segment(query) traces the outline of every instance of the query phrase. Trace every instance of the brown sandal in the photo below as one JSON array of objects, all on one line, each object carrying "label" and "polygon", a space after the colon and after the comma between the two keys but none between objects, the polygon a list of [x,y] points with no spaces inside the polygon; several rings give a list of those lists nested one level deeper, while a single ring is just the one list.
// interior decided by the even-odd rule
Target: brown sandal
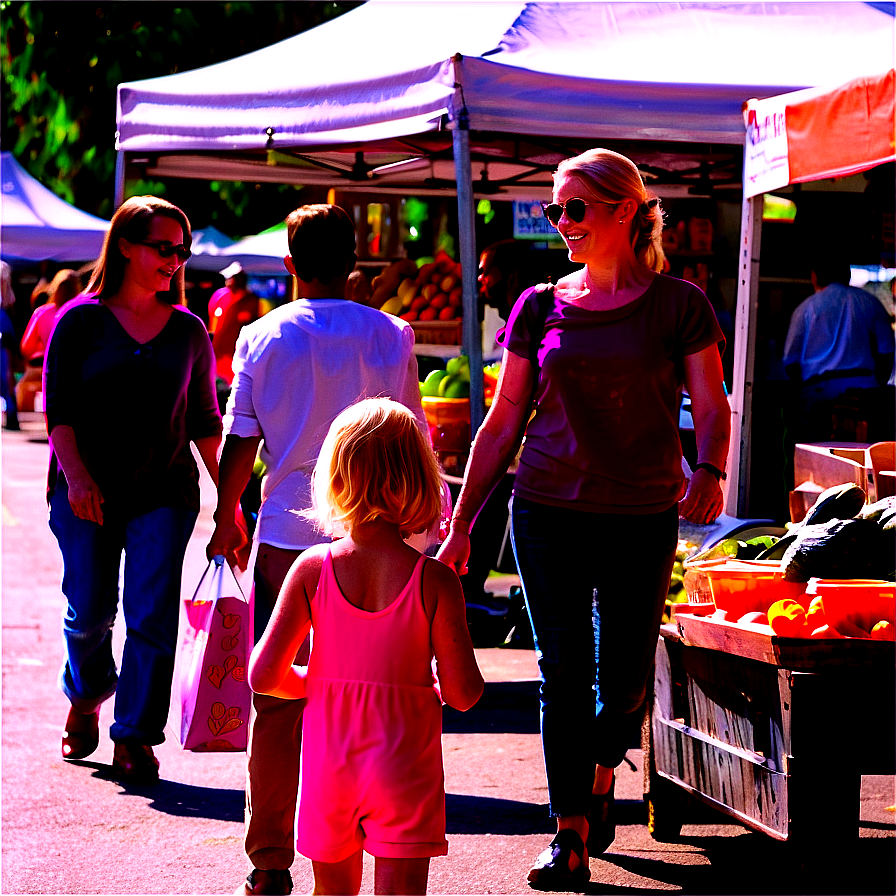
[{"label": "brown sandal", "polygon": [[90,755],[97,749],[99,742],[99,709],[92,713],[83,713],[71,707],[68,714],[61,744],[62,758],[69,760],[83,759]]},{"label": "brown sandal", "polygon": [[114,747],[112,768],[116,778],[121,781],[144,784],[156,783],[159,779],[159,761],[154,755],[152,747],[148,745],[134,742],[117,742]]}]

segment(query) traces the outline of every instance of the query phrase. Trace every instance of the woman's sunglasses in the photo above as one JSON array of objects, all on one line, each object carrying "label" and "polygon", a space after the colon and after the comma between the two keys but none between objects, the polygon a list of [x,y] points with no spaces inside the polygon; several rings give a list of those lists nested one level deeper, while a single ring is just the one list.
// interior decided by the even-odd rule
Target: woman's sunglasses
[{"label": "woman's sunglasses", "polygon": [[173,245],[163,242],[141,241],[141,245],[147,246],[152,248],[163,258],[168,258],[176,254],[179,260],[183,263],[187,261],[192,255],[192,251],[183,244],[177,245]]},{"label": "woman's sunglasses", "polygon": [[[544,215],[553,226],[557,227],[565,209],[567,217],[575,223],[580,223],[584,219],[588,203],[580,198],[573,198],[564,203],[542,203]],[[614,206],[621,204],[618,202],[611,202],[600,200],[592,200],[596,203]]]}]

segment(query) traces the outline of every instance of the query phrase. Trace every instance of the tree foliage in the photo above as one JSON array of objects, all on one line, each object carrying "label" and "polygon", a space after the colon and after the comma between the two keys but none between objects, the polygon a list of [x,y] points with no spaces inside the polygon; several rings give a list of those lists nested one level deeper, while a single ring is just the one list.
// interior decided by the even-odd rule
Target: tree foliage
[{"label": "tree foliage", "polygon": [[[0,87],[0,143],[38,180],[66,200],[91,213],[108,218],[113,210],[116,96],[118,83],[171,74],[231,59],[295,35],[360,5],[356,2],[195,2],[191,3],[64,0],[16,2],[0,1],[0,39],[2,43],[2,83]],[[282,207],[288,211],[298,203],[295,187],[178,181],[131,184],[129,192],[160,194],[183,207],[197,227],[211,223],[233,235],[246,235],[275,223]]]}]

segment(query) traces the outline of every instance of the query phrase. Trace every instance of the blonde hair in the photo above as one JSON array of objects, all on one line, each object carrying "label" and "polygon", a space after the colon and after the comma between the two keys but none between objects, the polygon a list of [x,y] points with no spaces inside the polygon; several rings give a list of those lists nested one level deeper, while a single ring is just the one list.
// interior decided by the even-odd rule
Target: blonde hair
[{"label": "blonde hair", "polygon": [[619,202],[628,199],[634,200],[637,210],[631,221],[631,244],[636,258],[647,267],[656,272],[662,272],[665,256],[662,246],[663,212],[659,198],[650,196],[644,185],[639,171],[632,161],[623,155],[606,149],[596,148],[559,163],[554,177],[563,174],[576,177],[585,184],[591,198],[604,201]]},{"label": "blonde hair", "polygon": [[346,535],[354,526],[380,519],[398,526],[403,537],[432,528],[441,511],[441,484],[438,463],[413,414],[400,403],[383,398],[361,400],[340,413],[333,422],[325,439],[312,476],[312,516],[327,535]]}]

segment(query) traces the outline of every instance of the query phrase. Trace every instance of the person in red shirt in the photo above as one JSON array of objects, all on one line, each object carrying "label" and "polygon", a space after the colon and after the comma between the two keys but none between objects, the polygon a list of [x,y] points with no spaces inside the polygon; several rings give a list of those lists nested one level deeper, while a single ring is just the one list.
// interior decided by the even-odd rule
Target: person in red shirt
[{"label": "person in red shirt", "polygon": [[237,261],[221,272],[225,279],[225,286],[213,294],[209,303],[209,331],[212,337],[215,356],[217,377],[225,381],[229,388],[233,379],[232,360],[239,332],[245,324],[253,322],[260,316],[259,301],[258,297],[248,290],[247,275]]},{"label": "person in red shirt", "polygon": [[33,312],[20,343],[20,348],[27,365],[24,376],[18,382],[16,388],[16,396],[19,409],[28,411],[35,410],[35,393],[41,391],[41,385],[44,355],[60,308],[80,293],[82,288],[81,278],[76,271],[69,269],[61,269],[56,274],[47,289],[48,298],[45,303],[36,307]]}]

